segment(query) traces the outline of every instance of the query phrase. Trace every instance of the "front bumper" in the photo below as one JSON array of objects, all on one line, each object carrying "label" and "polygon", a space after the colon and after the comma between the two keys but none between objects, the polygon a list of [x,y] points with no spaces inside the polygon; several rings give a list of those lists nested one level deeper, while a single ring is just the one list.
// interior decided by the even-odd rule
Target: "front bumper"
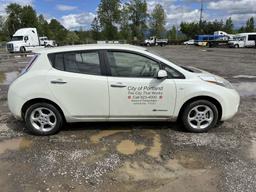
[{"label": "front bumper", "polygon": [[232,118],[238,111],[239,106],[240,102],[240,96],[236,90],[232,89],[230,89],[226,95],[224,100],[222,104],[222,114],[221,121],[224,121]]}]

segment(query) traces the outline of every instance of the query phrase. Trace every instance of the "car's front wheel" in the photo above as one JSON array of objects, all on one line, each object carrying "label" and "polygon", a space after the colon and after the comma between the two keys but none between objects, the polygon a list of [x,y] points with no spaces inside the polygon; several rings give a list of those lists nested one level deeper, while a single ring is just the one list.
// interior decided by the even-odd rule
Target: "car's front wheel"
[{"label": "car's front wheel", "polygon": [[201,132],[205,132],[216,125],[218,121],[218,110],[216,106],[216,105],[209,101],[205,100],[200,100],[189,103],[188,105],[187,105],[182,115],[182,121],[184,126],[188,131],[200,133]]},{"label": "car's front wheel", "polygon": [[26,126],[30,132],[36,135],[49,135],[54,134],[58,132],[62,126],[63,122],[63,120],[62,116],[59,111],[56,107],[48,103],[37,103],[32,105],[26,110],[25,117]]}]

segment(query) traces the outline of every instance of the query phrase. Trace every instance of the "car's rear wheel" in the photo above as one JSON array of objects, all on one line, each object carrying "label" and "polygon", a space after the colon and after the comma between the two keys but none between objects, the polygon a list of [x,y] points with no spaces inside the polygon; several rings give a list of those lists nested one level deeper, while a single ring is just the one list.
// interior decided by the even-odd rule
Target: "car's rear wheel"
[{"label": "car's rear wheel", "polygon": [[60,129],[62,127],[63,121],[62,115],[56,107],[48,103],[37,103],[32,105],[26,110],[25,117],[26,126],[30,132],[36,135],[49,135],[57,133]]},{"label": "car's rear wheel", "polygon": [[211,102],[206,100],[200,100],[189,103],[186,107],[182,115],[182,121],[184,126],[188,131],[200,133],[201,132],[205,132],[216,125],[218,121],[218,110],[216,106]]}]

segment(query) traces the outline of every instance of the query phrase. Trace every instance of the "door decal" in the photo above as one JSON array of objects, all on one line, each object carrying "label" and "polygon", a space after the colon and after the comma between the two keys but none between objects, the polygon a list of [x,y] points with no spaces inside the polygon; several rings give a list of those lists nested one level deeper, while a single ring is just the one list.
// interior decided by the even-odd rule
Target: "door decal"
[{"label": "door decal", "polygon": [[127,89],[128,97],[127,97],[129,101],[133,104],[138,105],[155,105],[160,102],[164,99],[164,87],[146,86],[128,86]]}]

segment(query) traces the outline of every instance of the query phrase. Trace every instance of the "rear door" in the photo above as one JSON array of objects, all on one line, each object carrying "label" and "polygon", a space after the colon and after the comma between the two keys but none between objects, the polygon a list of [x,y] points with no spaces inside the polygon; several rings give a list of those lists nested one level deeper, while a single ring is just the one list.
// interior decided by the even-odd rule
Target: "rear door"
[{"label": "rear door", "polygon": [[108,81],[110,100],[110,118],[150,118],[169,118],[173,113],[176,97],[176,87],[173,79],[160,79],[154,78],[161,67],[160,63],[148,57],[133,52],[117,51],[108,51],[107,56],[108,66],[110,70],[111,76],[108,77]]},{"label": "rear door", "polygon": [[101,118],[108,118],[109,114],[109,101],[108,88],[107,77],[103,75],[102,69],[102,64],[100,55],[100,51],[81,51],[77,52],[67,52],[48,55],[51,61],[54,68],[51,69],[48,74],[48,80],[49,86],[53,94],[59,102],[70,114],[74,118],[83,119],[90,118],[88,119]]}]

